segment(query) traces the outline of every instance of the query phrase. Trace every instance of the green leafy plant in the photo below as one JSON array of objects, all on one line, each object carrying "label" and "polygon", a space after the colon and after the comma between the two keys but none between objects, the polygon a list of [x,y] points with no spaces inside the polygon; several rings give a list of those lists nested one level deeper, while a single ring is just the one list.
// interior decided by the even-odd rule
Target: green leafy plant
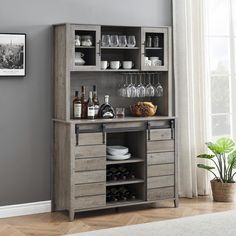
[{"label": "green leafy plant", "polygon": [[198,158],[205,159],[213,163],[213,167],[212,165],[198,164],[197,166],[210,172],[215,176],[215,180],[225,183],[235,183],[234,178],[236,174],[235,170],[236,168],[236,153],[235,144],[233,140],[232,139],[223,137],[223,138],[218,139],[215,143],[210,142],[206,143],[206,144],[209,150],[210,149],[213,154],[214,155],[208,154],[201,154],[196,157]]}]

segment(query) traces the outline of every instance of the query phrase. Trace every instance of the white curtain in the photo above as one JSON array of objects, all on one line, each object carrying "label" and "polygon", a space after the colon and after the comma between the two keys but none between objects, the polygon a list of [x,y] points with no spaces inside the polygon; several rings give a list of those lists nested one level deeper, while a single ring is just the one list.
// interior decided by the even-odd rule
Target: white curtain
[{"label": "white curtain", "polygon": [[206,103],[207,101],[206,92],[204,60],[205,57],[204,52],[204,19],[203,0],[173,0],[173,28],[174,50],[174,69],[177,94],[177,102],[178,132],[178,149],[179,171],[179,195],[182,197],[187,197],[191,198],[195,196],[208,194],[209,185],[208,184],[208,174],[203,170],[199,170],[196,165],[197,160],[195,156],[206,151],[205,144],[207,136],[206,117]]}]

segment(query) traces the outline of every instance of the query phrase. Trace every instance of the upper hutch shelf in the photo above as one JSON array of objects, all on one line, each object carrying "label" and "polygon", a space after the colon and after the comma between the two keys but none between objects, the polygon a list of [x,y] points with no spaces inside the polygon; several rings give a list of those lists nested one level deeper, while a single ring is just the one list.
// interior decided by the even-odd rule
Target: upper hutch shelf
[{"label": "upper hutch shelf", "polygon": [[[168,40],[170,32],[170,27],[143,27],[121,26],[111,26],[89,25],[66,24],[68,53],[69,59],[69,71],[101,71],[101,61],[108,61],[109,64],[112,61],[120,61],[121,65],[120,69],[122,68],[122,61],[132,61],[133,67],[129,70],[148,71],[168,71],[170,58],[168,50],[169,44]],[[151,45],[147,45],[148,39],[152,39]],[[158,39],[157,44],[153,44],[155,39]],[[112,69],[109,65],[106,70]],[[111,70],[119,72],[120,70]]]}]

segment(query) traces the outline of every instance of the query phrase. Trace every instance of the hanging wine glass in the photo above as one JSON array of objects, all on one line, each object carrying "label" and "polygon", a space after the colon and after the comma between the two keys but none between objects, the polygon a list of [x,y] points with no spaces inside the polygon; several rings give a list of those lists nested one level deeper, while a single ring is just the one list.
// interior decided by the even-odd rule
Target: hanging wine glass
[{"label": "hanging wine glass", "polygon": [[135,78],[135,74],[133,77],[133,74],[131,74],[131,81],[130,88],[131,96],[132,98],[136,97],[136,88],[134,83],[133,85],[133,78],[134,76]]},{"label": "hanging wine glass", "polygon": [[124,74],[123,76],[124,80],[123,81],[123,85],[120,89],[120,96],[125,97],[127,97],[127,88],[128,84],[127,79],[127,74]]},{"label": "hanging wine glass", "polygon": [[137,92],[136,90],[137,94],[137,97],[145,97],[145,87],[142,83],[142,75],[140,72],[139,77],[139,83],[137,87]]},{"label": "hanging wine glass", "polygon": [[156,96],[155,95],[155,89],[151,83],[151,72],[150,74],[149,72],[148,77],[149,82],[145,89],[145,94],[147,94],[147,96],[152,97]]},{"label": "hanging wine glass", "polygon": [[158,97],[162,97],[164,92],[164,90],[162,86],[162,84],[161,86],[159,79],[160,81],[160,75],[161,74],[157,73],[158,82],[156,86],[156,96]]}]

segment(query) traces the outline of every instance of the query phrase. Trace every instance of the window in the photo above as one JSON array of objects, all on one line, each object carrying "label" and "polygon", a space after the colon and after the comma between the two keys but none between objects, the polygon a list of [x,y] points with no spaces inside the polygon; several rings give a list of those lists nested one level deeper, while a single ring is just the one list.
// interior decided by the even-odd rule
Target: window
[{"label": "window", "polygon": [[208,83],[207,92],[209,95],[208,112],[209,110],[208,118],[210,130],[209,134],[209,138],[213,140],[221,136],[232,136],[236,141],[236,0],[205,0],[206,18],[206,26],[207,66],[207,71]]}]

